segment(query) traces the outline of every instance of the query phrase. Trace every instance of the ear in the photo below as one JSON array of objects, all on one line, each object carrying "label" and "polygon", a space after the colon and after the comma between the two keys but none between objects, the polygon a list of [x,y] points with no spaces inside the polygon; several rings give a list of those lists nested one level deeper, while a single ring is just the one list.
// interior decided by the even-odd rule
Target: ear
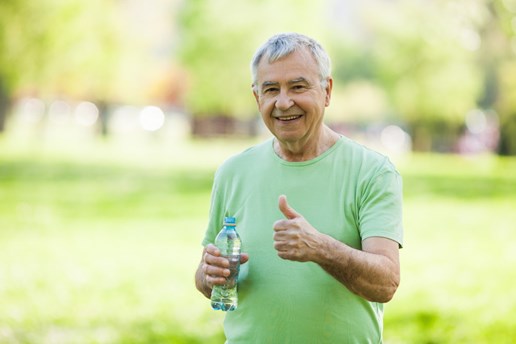
[{"label": "ear", "polygon": [[254,85],[252,85],[252,90],[256,103],[258,106],[258,108],[260,104],[259,103],[259,96]]},{"label": "ear", "polygon": [[326,93],[325,101],[325,105],[327,108],[330,104],[332,90],[333,84],[333,79],[330,77],[328,77],[327,82],[327,84],[325,89]]}]

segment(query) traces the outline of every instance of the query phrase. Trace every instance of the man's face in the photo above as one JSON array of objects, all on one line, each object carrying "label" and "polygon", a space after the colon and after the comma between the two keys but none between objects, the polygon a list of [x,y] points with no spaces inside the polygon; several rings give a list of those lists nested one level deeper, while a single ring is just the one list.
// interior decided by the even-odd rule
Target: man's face
[{"label": "man's face", "polygon": [[300,50],[272,63],[267,62],[268,57],[264,56],[258,65],[256,85],[254,93],[258,106],[265,124],[271,132],[280,142],[288,144],[300,144],[304,146],[312,140],[316,140],[323,121],[324,109],[329,105],[332,86],[332,81],[329,77],[326,88],[322,88],[317,64],[308,50]]}]

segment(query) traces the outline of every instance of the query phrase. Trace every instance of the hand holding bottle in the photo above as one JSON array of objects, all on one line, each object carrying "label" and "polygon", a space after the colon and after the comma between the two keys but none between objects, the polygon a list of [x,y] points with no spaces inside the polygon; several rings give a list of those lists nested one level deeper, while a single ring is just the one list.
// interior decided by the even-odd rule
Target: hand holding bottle
[{"label": "hand holding bottle", "polygon": [[[230,264],[229,259],[223,257],[220,251],[216,246],[212,244],[208,244],[205,249],[205,252],[203,258],[203,264],[202,269],[205,275],[205,279],[206,283],[209,288],[213,288],[214,285],[224,285],[227,279],[231,273],[230,268]],[[249,258],[248,254],[244,253],[241,253],[240,260],[240,264],[243,264],[247,262]]]},{"label": "hand holding bottle", "polygon": [[[236,228],[236,219],[233,217],[225,217],[223,227],[216,237],[215,242],[216,250],[209,246],[211,254],[205,257],[205,261],[212,261],[215,267],[211,266],[211,273],[215,273],[212,278],[211,305],[214,310],[231,311],[235,310],[238,306],[238,277],[241,261],[241,240]],[[206,273],[209,275],[210,266],[207,266]],[[224,284],[217,284],[223,280]]]}]

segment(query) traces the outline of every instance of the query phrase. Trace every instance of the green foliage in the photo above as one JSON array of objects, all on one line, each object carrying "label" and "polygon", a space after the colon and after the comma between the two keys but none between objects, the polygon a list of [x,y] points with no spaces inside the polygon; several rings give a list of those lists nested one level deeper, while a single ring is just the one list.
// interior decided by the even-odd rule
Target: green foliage
[{"label": "green foliage", "polygon": [[[190,86],[186,101],[190,112],[197,116],[226,115],[236,117],[249,118],[257,111],[251,89],[250,62],[254,52],[270,35],[284,31],[300,31],[307,34],[321,32],[320,26],[323,16],[324,2],[300,1],[291,0],[278,2],[273,0],[246,2],[223,0],[216,1],[197,0],[185,2],[180,15],[181,37],[180,59],[189,72]],[[307,18],[300,22],[299,18]]]},{"label": "green foliage", "polygon": [[[214,141],[172,145],[151,141],[134,141],[130,143],[104,142],[89,146],[64,145],[60,142],[14,142],[4,137],[0,144],[0,343],[223,343],[221,314],[210,310],[209,302],[194,289],[193,275],[200,258],[202,237],[207,217],[213,170],[222,160],[251,143]],[[516,256],[513,250],[516,196],[516,160],[489,156],[474,158],[432,155],[412,155],[396,162],[404,179],[406,243],[401,251],[402,283],[393,301],[386,305],[385,322],[385,343],[508,343],[516,341],[516,293],[514,288]]]},{"label": "green foliage", "polygon": [[[227,11],[230,4],[223,6],[218,2],[204,1],[186,2],[182,18],[183,33],[182,37],[181,58],[189,73],[191,86],[187,97],[187,103],[190,110],[197,115],[240,115],[249,116],[252,112],[252,98],[250,89],[249,66],[244,61],[249,61],[252,54],[252,41],[248,36],[251,28],[243,22],[242,11],[233,6],[241,6],[242,2],[231,2],[231,10]],[[231,25],[235,25],[234,19],[241,24],[238,30],[232,29]]]},{"label": "green foliage", "polygon": [[[0,7],[0,131],[9,99],[16,95],[28,95],[46,98],[64,97],[98,99],[110,102],[144,103],[153,97],[181,102],[183,98],[188,111],[196,116],[222,115],[245,118],[253,118],[257,110],[251,92],[249,62],[256,47],[272,34],[283,31],[299,31],[319,39],[329,51],[333,61],[335,78],[334,109],[330,107],[329,118],[338,121],[371,121],[394,120],[407,122],[416,138],[415,148],[434,148],[432,144],[419,145],[441,132],[441,124],[447,125],[446,139],[455,135],[467,112],[476,107],[497,110],[501,120],[504,152],[514,154],[514,64],[516,33],[514,29],[515,4],[513,0],[465,0],[421,2],[406,1],[359,3],[331,1],[289,0],[282,1],[176,0],[159,1],[149,6],[152,11],[167,14],[156,17],[157,28],[143,15],[137,13],[142,5],[137,2],[58,0],[2,0]],[[428,134],[421,126],[432,127]]]},{"label": "green foliage", "polygon": [[111,91],[114,64],[120,48],[116,39],[116,21],[114,21],[112,3],[96,0],[87,2],[50,0],[40,1],[22,1],[1,1],[0,6],[0,79],[4,79],[10,93],[22,89],[35,90],[43,94],[64,92],[69,96],[83,96],[93,92],[107,96],[106,92]]},{"label": "green foliage", "polygon": [[387,7],[381,11],[376,10],[370,14],[370,23],[378,34],[371,52],[375,58],[377,80],[385,89],[391,97],[395,109],[407,122],[445,120],[449,123],[462,123],[465,113],[474,107],[480,91],[481,76],[475,58],[474,52],[470,50],[462,36],[471,29],[461,22],[456,13],[445,6],[440,6],[435,3],[429,3],[424,5],[404,2],[399,7]]}]

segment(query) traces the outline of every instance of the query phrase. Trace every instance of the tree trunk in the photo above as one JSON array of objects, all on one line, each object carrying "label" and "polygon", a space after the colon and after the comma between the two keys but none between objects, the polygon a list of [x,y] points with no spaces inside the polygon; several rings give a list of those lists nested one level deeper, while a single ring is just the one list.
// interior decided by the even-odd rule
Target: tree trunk
[{"label": "tree trunk", "polygon": [[5,124],[8,111],[10,107],[10,98],[7,89],[4,84],[2,77],[0,75],[0,133],[2,133],[5,129]]},{"label": "tree trunk", "polygon": [[498,150],[499,155],[511,156],[516,156],[516,113],[515,113],[502,123],[500,133],[500,140]]},{"label": "tree trunk", "polygon": [[99,128],[100,134],[103,138],[107,137],[109,133],[108,129],[109,111],[108,102],[102,99],[96,102],[99,113]]},{"label": "tree trunk", "polygon": [[433,152],[448,153],[454,151],[460,134],[460,127],[456,124],[448,122],[444,120],[421,120],[409,122],[409,124],[413,150],[419,152]]}]

